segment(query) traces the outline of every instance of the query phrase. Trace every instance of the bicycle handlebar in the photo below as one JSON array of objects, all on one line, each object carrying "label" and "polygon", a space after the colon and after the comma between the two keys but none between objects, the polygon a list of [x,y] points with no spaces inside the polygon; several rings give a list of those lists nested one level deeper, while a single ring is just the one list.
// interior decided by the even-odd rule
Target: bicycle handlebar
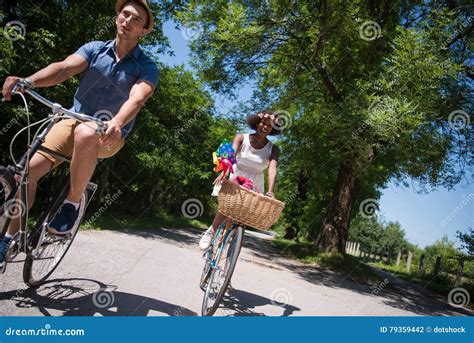
[{"label": "bicycle handlebar", "polygon": [[98,124],[97,133],[104,134],[108,127],[106,123],[101,120],[97,118],[92,116],[79,113],[66,109],[59,104],[58,103],[54,103],[45,98],[35,91],[34,91],[29,83],[24,81],[20,81],[15,84],[12,90],[12,94],[19,94],[21,90],[27,93],[38,101],[52,109],[54,114],[62,114],[68,118],[76,119],[83,122],[91,121]]}]

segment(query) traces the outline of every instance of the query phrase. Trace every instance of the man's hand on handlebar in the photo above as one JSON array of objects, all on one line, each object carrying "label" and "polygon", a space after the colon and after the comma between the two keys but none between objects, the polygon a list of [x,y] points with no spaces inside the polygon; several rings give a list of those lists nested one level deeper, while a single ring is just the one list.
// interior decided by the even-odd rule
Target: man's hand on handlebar
[{"label": "man's hand on handlebar", "polygon": [[104,134],[100,137],[99,142],[101,146],[111,147],[114,145],[121,139],[122,135],[120,125],[118,125],[113,119],[104,123],[107,125],[107,129]]},{"label": "man's hand on handlebar", "polygon": [[25,89],[26,88],[30,88],[30,89],[34,88],[33,83],[32,81],[28,79],[24,79],[14,76],[9,76],[5,81],[2,90],[3,97],[1,98],[2,102],[6,101],[10,101],[12,93],[20,92],[21,94]]},{"label": "man's hand on handlebar", "polygon": [[10,76],[5,79],[2,89],[2,92],[3,96],[2,101],[10,101],[11,99],[11,94],[14,87],[17,83],[18,82],[22,80],[20,77],[12,76]]}]

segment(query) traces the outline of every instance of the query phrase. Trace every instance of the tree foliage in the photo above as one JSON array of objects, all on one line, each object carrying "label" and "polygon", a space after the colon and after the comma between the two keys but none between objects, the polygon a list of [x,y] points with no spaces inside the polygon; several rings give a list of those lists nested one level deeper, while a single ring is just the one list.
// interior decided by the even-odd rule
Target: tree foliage
[{"label": "tree foliage", "polygon": [[468,232],[462,232],[458,231],[457,234],[458,239],[460,239],[462,243],[462,248],[467,250],[467,252],[470,256],[474,256],[474,230],[471,229],[473,228],[469,228]]},{"label": "tree foliage", "polygon": [[282,141],[282,174],[279,193],[283,198],[291,198],[286,211],[287,237],[292,238],[302,234],[316,240],[326,250],[343,250],[351,218],[357,213],[353,210],[364,198],[378,196],[379,190],[391,180],[403,182],[410,177],[429,185],[451,187],[463,178],[470,177],[469,170],[472,166],[471,133],[468,127],[456,128],[448,121],[450,113],[459,109],[469,114],[472,109],[472,63],[469,39],[472,35],[472,22],[466,23],[470,9],[461,1],[444,3],[411,1],[394,3],[371,1],[236,1],[182,1],[176,17],[185,25],[196,23],[202,27],[202,34],[192,44],[195,64],[203,78],[213,90],[229,93],[250,80],[256,81],[258,86],[254,101],[291,113],[292,123]]},{"label": "tree foliage", "polygon": [[[120,190],[122,195],[116,198],[108,211],[120,211],[121,216],[127,214],[139,218],[146,214],[166,212],[181,216],[181,205],[187,198],[196,198],[204,204],[200,214],[210,217],[214,204],[210,197],[213,177],[211,152],[216,149],[223,138],[231,139],[237,129],[236,122],[226,121],[212,115],[215,111],[212,99],[202,83],[192,73],[181,66],[168,68],[157,59],[157,53],[170,53],[167,40],[163,35],[161,24],[170,14],[165,3],[153,3],[156,25],[154,31],[140,43],[160,68],[160,80],[155,92],[138,115],[136,123],[126,145],[114,158],[100,162],[93,179],[100,185],[94,204],[97,209],[103,201]],[[75,1],[48,1],[39,6],[31,1],[4,1],[2,9],[2,29],[8,22],[17,21],[24,25],[26,34],[16,40],[3,39],[3,31],[0,40],[0,78],[2,82],[9,75],[25,77],[53,62],[58,61],[75,52],[81,45],[94,40],[109,40],[115,38],[115,23],[114,2],[104,0],[91,2]],[[0,128],[9,128],[0,135],[0,156],[2,164],[11,163],[8,152],[10,142],[15,133],[26,125],[26,119],[20,110],[22,101],[16,96],[13,101],[0,106]],[[67,107],[71,105],[81,74],[55,87],[40,89],[42,95]],[[31,100],[32,121],[43,118],[49,113],[45,107]],[[14,152],[17,157],[25,151],[26,136],[22,135],[14,146]],[[48,192],[51,180],[45,180],[40,184],[39,197],[44,197]]]}]

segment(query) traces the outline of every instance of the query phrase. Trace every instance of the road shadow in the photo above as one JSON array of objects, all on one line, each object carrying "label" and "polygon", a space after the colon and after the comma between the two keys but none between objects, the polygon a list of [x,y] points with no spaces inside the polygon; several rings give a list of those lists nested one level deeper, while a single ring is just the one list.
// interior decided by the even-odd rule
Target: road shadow
[{"label": "road shadow", "polygon": [[[17,308],[36,308],[45,316],[59,315],[64,316],[139,316],[158,315],[181,316],[196,316],[196,313],[184,307],[147,297],[115,290],[114,286],[104,284],[96,280],[81,278],[73,278],[69,279],[57,279],[51,280],[39,287],[22,289],[0,293],[0,300],[11,300]],[[62,312],[57,315],[56,311]]]},{"label": "road shadow", "polygon": [[374,271],[390,283],[395,291],[384,293],[384,303],[392,307],[403,309],[422,315],[446,316],[457,316],[461,315],[470,316],[474,315],[473,311],[465,308],[455,307],[451,306],[443,296],[426,289],[422,286],[397,277],[396,275],[373,267],[371,267]]},{"label": "road shadow", "polygon": [[136,230],[132,229],[122,230],[111,230],[111,231],[139,236],[148,239],[158,239],[165,242],[181,246],[198,246],[200,236],[204,231],[199,229],[193,228],[156,228],[154,229],[146,229]]},{"label": "road shadow", "polygon": [[282,316],[290,316],[296,311],[300,311],[300,308],[287,304],[281,303],[277,303],[265,297],[244,291],[243,290],[233,289],[230,293],[225,295],[223,301],[223,305],[226,310],[233,312],[230,316],[264,316],[266,314],[256,311],[256,308],[260,306],[272,305],[281,308],[283,312]]},{"label": "road shadow", "polygon": [[[271,240],[246,233],[243,243],[244,248],[239,259],[269,268],[290,270],[299,278],[315,285],[333,288],[346,289],[371,297],[381,297],[386,305],[421,315],[441,316],[446,315],[452,316],[457,315],[473,315],[473,311],[465,308],[456,308],[449,305],[446,299],[418,285],[402,280],[391,274],[388,285],[381,288],[381,283],[369,283],[361,282],[348,273],[344,273],[321,267],[317,265],[306,265],[283,255],[280,250],[271,244]],[[149,238],[163,240],[173,244],[198,249],[198,243],[203,230],[192,228],[162,228],[138,231],[131,230],[126,233]],[[242,316],[246,313],[244,308],[238,308]],[[368,297],[368,304],[362,304],[361,307],[372,303]],[[254,313],[249,315],[259,315]]]},{"label": "road shadow", "polygon": [[[433,292],[419,285],[401,279],[390,273],[379,270],[371,267],[384,281],[377,283],[360,282],[351,275],[323,268],[317,265],[307,265],[285,257],[269,240],[254,236],[246,236],[244,242],[244,247],[250,250],[252,255],[262,259],[267,259],[272,265],[290,270],[302,279],[315,285],[324,286],[334,288],[342,288],[357,292],[373,298],[380,297],[385,304],[391,307],[411,312],[419,315],[442,316],[472,316],[474,312],[466,308],[459,308],[449,305],[447,298]],[[371,300],[364,304],[361,304],[361,308],[371,306]]]}]

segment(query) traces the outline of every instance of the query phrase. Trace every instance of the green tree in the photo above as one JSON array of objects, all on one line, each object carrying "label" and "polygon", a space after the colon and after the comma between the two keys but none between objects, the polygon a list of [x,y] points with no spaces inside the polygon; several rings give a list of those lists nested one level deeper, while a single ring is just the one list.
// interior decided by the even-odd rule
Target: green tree
[{"label": "green tree", "polygon": [[351,224],[351,229],[349,233],[348,241],[356,242],[361,244],[361,248],[365,251],[370,251],[373,253],[380,251],[382,247],[381,245],[381,241],[383,234],[384,229],[382,224],[378,221],[376,217],[366,218],[360,216],[356,216],[353,220]]},{"label": "green tree", "polygon": [[405,232],[401,227],[400,223],[396,222],[390,222],[383,226],[382,236],[380,242],[383,251],[388,251],[392,255],[406,248],[406,244],[407,242],[405,238]]},{"label": "green tree", "polygon": [[[158,65],[160,70],[160,79],[156,91],[139,114],[134,129],[119,154],[100,163],[94,177],[100,187],[94,205],[99,207],[103,201],[119,190],[121,194],[109,210],[139,218],[143,215],[165,212],[181,215],[181,204],[188,198],[198,198],[203,204],[203,215],[210,215],[212,211],[208,211],[214,204],[210,197],[214,175],[211,152],[216,149],[223,138],[232,138],[237,128],[235,122],[215,118],[213,103],[203,84],[193,74],[180,66],[171,68],[166,67],[157,60],[157,53],[170,53],[167,40],[162,31],[161,23],[171,15],[165,2],[152,2],[156,24],[153,33],[145,37],[141,44]],[[14,1],[3,1],[1,9],[3,21],[0,30],[0,82],[8,75],[27,76],[53,62],[63,59],[85,43],[96,40],[109,40],[115,38],[115,22],[114,1],[102,0],[87,2],[76,0],[47,1],[40,4],[27,0]],[[17,131],[26,125],[26,119],[20,112],[21,100],[15,97],[13,101],[0,106],[0,128],[11,127],[8,131],[0,135],[0,154],[1,164],[11,163],[8,152],[11,139]],[[70,105],[81,75],[55,87],[40,89],[41,94],[66,106]],[[7,22],[20,21],[25,27],[25,35],[15,40],[4,39],[3,30]],[[32,100],[30,109],[33,121],[46,117],[48,109]],[[25,137],[21,136],[14,146],[14,152],[17,157],[25,151]],[[39,199],[48,193],[50,180],[46,179],[40,184]]]},{"label": "green tree", "polygon": [[474,232],[471,227],[470,229],[469,227],[469,231],[464,233],[459,231],[457,233],[457,238],[461,240],[462,244],[462,248],[467,250],[467,253],[472,256],[474,255]]},{"label": "green tree", "polygon": [[383,252],[384,254],[388,254],[392,257],[399,251],[403,251],[407,249],[408,243],[405,237],[405,233],[399,222],[393,222],[383,223],[376,217],[365,218],[357,214],[351,222],[351,229],[349,232],[349,241],[360,243],[363,250],[374,252]]},{"label": "green tree", "polygon": [[441,271],[455,273],[459,257],[463,254],[457,249],[454,242],[449,240],[448,235],[443,235],[441,239],[438,240],[433,244],[429,246],[425,247],[424,252],[426,255],[426,259],[430,265],[434,266],[437,257],[441,257]]},{"label": "green tree", "polygon": [[305,224],[310,236],[325,250],[343,252],[355,206],[369,194],[374,194],[392,178],[400,181],[412,177],[426,184],[451,187],[463,177],[469,164],[469,143],[472,133],[468,128],[455,128],[447,121],[451,111],[463,109],[468,114],[472,105],[470,89],[471,73],[469,36],[472,32],[472,23],[466,24],[469,13],[461,0],[445,3],[412,1],[393,4],[380,1],[233,1],[183,1],[176,16],[184,25],[199,24],[203,33],[191,44],[196,67],[213,90],[230,93],[238,86],[252,79],[258,83],[258,103],[266,103],[276,109],[285,109],[292,115],[293,123],[286,132],[282,155],[291,154],[283,176],[294,179],[285,185],[291,188],[285,195],[300,188],[301,175],[307,175],[307,191],[290,209],[305,216],[303,221],[289,225],[292,231]]}]

